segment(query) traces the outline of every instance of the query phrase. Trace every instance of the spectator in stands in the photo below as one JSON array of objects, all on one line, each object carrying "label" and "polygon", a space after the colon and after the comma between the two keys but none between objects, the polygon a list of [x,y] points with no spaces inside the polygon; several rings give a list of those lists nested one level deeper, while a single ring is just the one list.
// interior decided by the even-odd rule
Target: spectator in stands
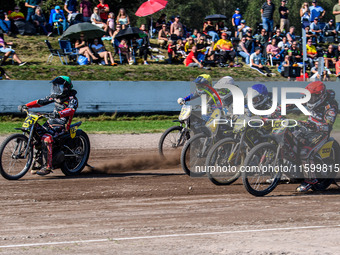
[{"label": "spectator in stands", "polygon": [[57,23],[59,27],[60,26],[64,27],[63,28],[63,32],[64,31],[67,29],[68,25],[68,24],[65,17],[61,12],[60,10],[60,6],[55,6],[55,12],[52,17],[52,19],[53,23]]},{"label": "spectator in stands", "polygon": [[101,28],[106,32],[108,28],[107,24],[102,21],[99,15],[99,11],[98,7],[94,7],[94,10],[92,15],[91,16],[91,23]]},{"label": "spectator in stands", "polygon": [[77,6],[78,8],[78,4],[77,0],[66,0],[64,5],[64,9],[68,14],[67,20],[70,21],[71,21],[72,14],[77,13],[78,13]]},{"label": "spectator in stands", "polygon": [[327,36],[333,36],[333,38],[336,34],[336,28],[334,24],[334,20],[332,18],[325,26],[323,29],[324,38],[325,36],[329,37]]},{"label": "spectator in stands", "polygon": [[122,29],[128,28],[127,27],[129,24],[130,26],[130,20],[128,15],[127,14],[125,9],[123,8],[122,7],[119,11],[119,12],[117,16],[116,24],[120,24],[122,25]]},{"label": "spectator in stands", "polygon": [[339,56],[335,65],[336,72],[335,73],[336,77],[336,81],[339,82],[340,80],[340,58]]},{"label": "spectator in stands", "polygon": [[158,31],[162,30],[163,26],[164,25],[168,24],[166,22],[166,14],[162,13],[160,17],[156,22],[155,27],[155,31],[160,32]]},{"label": "spectator in stands", "polygon": [[312,33],[316,35],[317,40],[318,44],[319,42],[323,42],[323,37],[321,27],[319,23],[319,19],[315,17],[314,22],[311,23],[310,28]]},{"label": "spectator in stands", "polygon": [[336,29],[338,31],[340,31],[340,0],[339,0],[337,4],[335,6],[334,4],[333,11],[333,15],[335,15]]},{"label": "spectator in stands", "polygon": [[178,39],[176,45],[176,52],[180,54],[184,57],[186,57],[186,55],[184,49],[184,45],[182,39]]},{"label": "spectator in stands", "polygon": [[287,7],[286,6],[286,0],[282,0],[281,2],[281,6],[279,7],[280,23],[280,29],[283,33],[284,30],[286,34],[289,28],[289,21],[288,17],[289,11]]},{"label": "spectator in stands", "polygon": [[83,21],[86,22],[91,22],[92,8],[92,3],[88,0],[82,0],[80,4],[80,12],[83,16]]},{"label": "spectator in stands", "polygon": [[168,60],[169,64],[172,64],[173,57],[174,59],[176,55],[176,44],[174,44],[174,41],[170,40],[168,42],[168,48],[167,48],[169,60],[169,62]]},{"label": "spectator in stands", "polygon": [[195,44],[194,42],[194,38],[190,37],[189,37],[186,42],[184,48],[185,53],[188,54],[191,52],[192,48]]},{"label": "spectator in stands", "polygon": [[2,12],[4,13],[1,13],[0,20],[0,29],[2,29],[3,33],[10,36],[11,34],[12,36],[11,27],[11,21],[10,21],[6,12]]},{"label": "spectator in stands", "polygon": [[317,18],[322,19],[324,16],[326,12],[321,6],[317,6],[317,0],[313,0],[312,2],[312,6],[309,7],[310,13],[310,22],[313,22],[315,18]]},{"label": "spectator in stands", "polygon": [[79,51],[79,53],[83,55],[88,59],[89,63],[91,62],[91,57],[94,61],[95,60],[99,59],[95,56],[94,55],[88,46],[88,42],[85,39],[85,38],[84,34],[81,34],[79,39],[75,41],[75,49],[76,47]]},{"label": "spectator in stands", "polygon": [[194,29],[191,35],[192,39],[193,37],[195,42],[197,41],[196,38],[197,40],[198,30],[196,29]]},{"label": "spectator in stands", "polygon": [[198,47],[194,46],[193,45],[192,50],[184,61],[184,64],[188,67],[198,67],[203,68],[203,66],[197,59],[198,55],[197,48]]},{"label": "spectator in stands", "polygon": [[111,41],[112,44],[115,49],[115,54],[119,53],[118,52],[118,50],[120,42],[115,38],[116,36],[119,32],[120,30],[121,32],[121,26],[122,25],[118,24],[116,25],[116,29],[113,34]]},{"label": "spectator in stands", "polygon": [[309,76],[307,72],[306,71],[304,75],[303,70],[303,68],[301,68],[300,72],[300,76],[298,77],[296,77],[296,81],[307,81],[309,80]]},{"label": "spectator in stands", "polygon": [[197,47],[197,51],[200,53],[204,54],[206,52],[207,48],[207,44],[205,40],[205,37],[204,36],[200,36],[196,45]]},{"label": "spectator in stands", "polygon": [[[284,61],[282,62],[282,66],[283,68],[281,70],[281,75],[284,76],[284,73],[285,69],[286,69],[292,66],[293,63],[292,62],[290,59],[289,55],[287,55],[284,57]],[[287,77],[289,81],[290,79],[289,75],[288,77]]]},{"label": "spectator in stands", "polygon": [[335,49],[336,59],[338,59],[340,55],[340,44],[339,42],[337,49]]},{"label": "spectator in stands", "polygon": [[[180,17],[179,15],[175,17],[175,21],[171,24],[170,29],[170,34],[173,38],[177,38],[175,37],[177,36],[178,39],[182,39],[184,31],[184,28],[181,22],[180,21]],[[175,34],[176,36],[174,36]]]},{"label": "spectator in stands", "polygon": [[239,25],[237,30],[238,32],[238,37],[241,38],[245,36],[247,31],[251,28],[250,27],[246,25],[246,21],[245,20],[241,20],[240,25]]},{"label": "spectator in stands", "polygon": [[207,22],[204,22],[203,27],[203,32],[210,36],[211,38],[212,36],[212,41],[215,42],[219,40],[220,39],[217,32],[217,26],[213,24],[212,20],[207,20]]},{"label": "spectator in stands", "polygon": [[223,32],[226,32],[227,28],[226,28],[223,20],[220,20],[216,22],[217,33],[219,34]]},{"label": "spectator in stands", "polygon": [[280,51],[282,51],[281,54],[286,55],[287,55],[288,51],[288,50],[291,46],[291,44],[287,41],[287,37],[285,35],[283,38],[282,36],[282,41],[278,43],[278,47],[280,48]]},{"label": "spectator in stands", "polygon": [[304,2],[302,5],[301,9],[300,10],[300,14],[302,26],[302,28],[306,28],[305,27],[310,25],[310,11],[308,2]]},{"label": "spectator in stands", "polygon": [[102,19],[102,21],[106,23],[108,18],[109,10],[110,12],[109,5],[104,3],[106,2],[103,0],[99,0],[99,4],[97,6],[99,10],[99,14],[101,19]]},{"label": "spectator in stands", "polygon": [[21,11],[20,13],[20,8],[21,7],[17,6],[14,8],[14,12],[11,12],[8,16],[9,19],[14,21],[21,20],[25,20],[25,17],[23,13]]},{"label": "spectator in stands", "polygon": [[4,53],[3,59],[2,60],[0,64],[0,66],[2,66],[11,54],[12,56],[14,61],[15,61],[21,66],[25,65],[28,62],[23,62],[18,56],[15,51],[15,50],[5,47],[8,45],[13,45],[13,42],[8,42],[6,43],[3,37],[3,35],[0,35],[0,52]]},{"label": "spectator in stands", "polygon": [[40,5],[41,1],[42,0],[26,0],[25,3],[25,7],[29,8],[27,10],[27,14],[26,21],[30,21],[32,16],[36,13],[36,8]]},{"label": "spectator in stands", "polygon": [[272,43],[267,45],[266,50],[267,56],[271,56],[273,60],[279,60],[281,62],[280,48],[278,47],[276,42],[277,42],[276,38],[272,38],[271,42]]},{"label": "spectator in stands", "polygon": [[270,37],[273,30],[273,14],[275,9],[275,5],[271,0],[267,0],[262,6],[261,11],[263,27],[268,33]]},{"label": "spectator in stands", "polygon": [[277,43],[281,41],[283,36],[282,35],[280,28],[279,30],[278,28],[273,36],[273,38],[275,38],[277,42]]},{"label": "spectator in stands", "polygon": [[267,32],[263,27],[260,34],[261,35],[259,35],[255,38],[256,40],[257,45],[263,49],[265,48],[268,42],[269,38],[267,34]]},{"label": "spectator in stands", "polygon": [[312,44],[312,39],[307,39],[307,46],[306,44],[307,52],[307,56],[309,59],[310,66],[313,66],[313,60],[317,55],[317,51],[315,46],[313,45]]},{"label": "spectator in stands", "polygon": [[130,66],[131,65],[134,63],[134,62],[132,58],[132,56],[129,50],[129,45],[128,47],[127,41],[126,39],[122,39],[119,45],[119,48],[121,52],[121,54],[125,56]]},{"label": "spectator in stands", "polygon": [[158,42],[162,48],[166,48],[167,44],[169,40],[170,35],[168,29],[167,31],[167,27],[166,24],[162,24],[162,28],[163,29],[159,30],[158,37]]},{"label": "spectator in stands", "polygon": [[230,40],[227,39],[227,34],[225,33],[221,33],[222,39],[218,40],[216,44],[214,46],[214,50],[220,50],[220,55],[221,59],[220,63],[225,63],[229,60],[230,63],[229,64],[230,67],[233,67],[234,63],[233,64],[236,53],[233,48],[233,46]]},{"label": "spectator in stands", "polygon": [[320,62],[316,61],[314,67],[311,68],[311,75],[310,80],[313,81],[328,81],[329,79],[329,75],[332,73],[328,70],[330,69],[324,68],[324,69],[321,76],[319,73],[319,67],[319,63]]},{"label": "spectator in stands", "polygon": [[329,45],[327,50],[324,55],[324,62],[327,69],[328,67],[329,69],[331,62],[334,66],[336,62],[336,54],[334,49],[332,45]]},{"label": "spectator in stands", "polygon": [[100,44],[98,39],[94,39],[93,43],[91,46],[92,51],[93,51],[95,56],[104,59],[105,65],[109,65],[108,59],[109,57],[112,66],[116,65],[113,58],[112,53],[106,50],[103,44]]},{"label": "spectator in stands", "polygon": [[45,17],[42,13],[42,11],[40,7],[38,7],[35,9],[35,13],[32,17],[32,20],[36,27],[42,29],[45,35],[49,36],[52,34],[51,29],[51,25],[48,23],[47,22]]},{"label": "spectator in stands", "polygon": [[235,37],[237,37],[238,33],[238,26],[241,25],[242,15],[240,14],[240,10],[241,9],[237,8],[236,7],[235,14],[233,14],[232,19],[232,24],[234,28],[235,32]]},{"label": "spectator in stands", "polygon": [[308,26],[306,26],[305,29],[307,41],[309,40],[307,39],[312,39],[313,42],[316,42],[316,38],[317,38],[316,34],[314,34],[314,33],[310,31],[310,27]]},{"label": "spectator in stands", "polygon": [[289,32],[286,34],[288,42],[291,44],[296,40],[295,29],[295,28],[296,27],[292,26],[289,28]]},{"label": "spectator in stands", "polygon": [[288,51],[288,55],[289,55],[291,59],[294,64],[297,63],[303,62],[302,61],[302,55],[300,49],[298,48],[298,44],[296,41],[292,43],[292,45]]},{"label": "spectator in stands", "polygon": [[115,29],[115,14],[112,12],[110,12],[108,16],[107,23],[107,25],[110,38],[111,37],[113,36]]},{"label": "spectator in stands", "polygon": [[267,76],[267,77],[271,77],[271,73],[269,69],[261,63],[262,57],[261,49],[260,47],[256,47],[255,50],[255,52],[251,54],[250,59],[250,66],[251,68],[256,70],[260,73]]},{"label": "spectator in stands", "polygon": [[250,65],[250,53],[248,51],[246,47],[246,41],[247,41],[246,37],[243,37],[239,43],[237,48],[237,52],[241,57],[245,59],[246,64]]}]

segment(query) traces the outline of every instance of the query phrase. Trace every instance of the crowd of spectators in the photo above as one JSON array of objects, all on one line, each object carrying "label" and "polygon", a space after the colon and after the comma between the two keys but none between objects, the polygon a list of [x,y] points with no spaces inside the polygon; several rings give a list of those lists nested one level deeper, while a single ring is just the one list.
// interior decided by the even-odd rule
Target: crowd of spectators
[{"label": "crowd of spectators", "polygon": [[[145,37],[126,38],[117,40],[116,36],[118,32],[130,26],[130,19],[125,9],[121,8],[116,17],[104,0],[99,0],[95,6],[88,0],[66,0],[64,6],[55,6],[49,14],[49,20],[40,7],[43,2],[39,0],[26,0],[25,5],[27,11],[21,12],[20,7],[15,7],[13,11],[0,13],[0,27],[5,35],[16,35],[15,21],[23,21],[31,23],[39,33],[50,37],[54,33],[65,31],[74,20],[76,15],[81,14],[82,22],[89,22],[103,29],[111,42],[115,50],[115,54],[106,50],[100,38],[95,39],[90,45],[80,37],[75,43],[75,48],[91,62],[100,58],[107,64],[115,65],[113,58],[117,54],[125,58],[127,63],[131,64],[135,63],[134,57],[138,55],[143,59],[143,64],[148,64],[147,60],[148,56],[153,57],[150,51],[150,39],[153,35],[157,40],[159,47],[167,52],[169,63],[183,63],[189,67],[197,67],[201,68],[213,66],[228,67],[238,67],[248,65],[262,74],[268,76],[273,76],[270,66],[275,66],[281,74],[289,78],[293,74],[296,78],[296,72],[303,69],[303,52],[301,35],[296,33],[295,27],[291,26],[289,19],[290,11],[286,5],[286,0],[281,0],[281,5],[277,8],[271,0],[265,0],[260,10],[262,22],[254,27],[248,26],[241,9],[236,8],[234,15],[230,17],[232,26],[229,30],[222,20],[206,19],[200,28],[189,29],[182,23],[179,15],[172,16],[168,21],[164,13],[150,26],[141,25],[140,29],[145,33]],[[326,11],[318,4],[317,0],[303,3],[300,9],[301,23],[306,35],[307,41],[306,50],[307,56],[306,67],[311,79],[328,79],[332,69],[336,76],[340,78],[340,45],[335,47],[332,43],[338,43],[338,34],[340,27],[340,1],[334,6],[332,14],[336,17],[325,22],[324,18]],[[13,55],[13,59],[19,63],[23,63],[13,50],[9,50],[4,40],[0,51],[8,55]],[[277,11],[280,18],[278,24],[274,24],[273,16]],[[321,62],[320,57],[324,58]]]}]

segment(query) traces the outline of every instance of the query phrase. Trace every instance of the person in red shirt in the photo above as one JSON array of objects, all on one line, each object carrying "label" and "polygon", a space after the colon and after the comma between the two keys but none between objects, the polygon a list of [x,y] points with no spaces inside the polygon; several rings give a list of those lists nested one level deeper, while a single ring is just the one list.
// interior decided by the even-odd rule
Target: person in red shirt
[{"label": "person in red shirt", "polygon": [[184,62],[184,64],[188,67],[198,67],[203,68],[203,66],[197,59],[198,54],[197,50],[197,46],[193,46],[192,49],[192,50],[187,57]]},{"label": "person in red shirt", "polygon": [[99,10],[100,17],[102,20],[102,21],[106,23],[106,22],[108,18],[108,14],[110,10],[108,4],[103,3],[106,1],[102,0],[99,0],[100,3],[97,6]]}]

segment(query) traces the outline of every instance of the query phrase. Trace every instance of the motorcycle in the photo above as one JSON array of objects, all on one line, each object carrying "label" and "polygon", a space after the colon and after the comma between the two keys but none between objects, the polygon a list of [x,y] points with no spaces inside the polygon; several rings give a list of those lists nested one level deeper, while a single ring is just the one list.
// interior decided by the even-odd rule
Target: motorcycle
[{"label": "motorcycle", "polygon": [[260,128],[258,127],[253,128],[248,125],[244,125],[245,121],[245,118],[238,118],[235,122],[233,130],[234,137],[228,137],[221,140],[212,146],[207,156],[206,161],[207,173],[210,181],[216,185],[229,185],[233,183],[241,176],[241,172],[239,170],[240,165],[243,165],[246,156],[252,147],[266,140],[263,135],[267,134],[271,128],[268,124]]},{"label": "motorcycle", "polygon": [[242,174],[243,183],[247,191],[254,196],[263,196],[268,194],[275,189],[279,182],[283,173],[293,178],[300,179],[304,178],[304,171],[314,175],[319,181],[311,187],[314,190],[326,190],[335,180],[336,174],[339,170],[340,156],[340,147],[337,141],[333,138],[328,136],[324,137],[316,133],[311,146],[312,148],[306,157],[307,161],[313,156],[313,164],[301,164],[300,156],[298,147],[299,145],[295,137],[291,128],[282,125],[281,120],[274,121],[272,132],[268,137],[271,138],[271,142],[260,143],[250,150],[245,159]]},{"label": "motorcycle", "polygon": [[[46,133],[46,129],[37,122],[41,119],[50,117],[47,113],[36,113],[25,110],[27,116],[21,128],[14,128],[23,132],[21,135],[19,133],[11,135],[4,140],[0,147],[0,174],[5,178],[9,180],[17,180],[23,177],[29,170],[32,164],[37,164],[41,166],[43,161],[43,146],[41,138]],[[83,122],[78,122],[71,125],[69,130],[54,137],[53,148],[52,168],[54,169],[61,168],[61,171],[67,176],[79,174],[87,164],[90,152],[90,142],[86,133],[78,128]]]}]

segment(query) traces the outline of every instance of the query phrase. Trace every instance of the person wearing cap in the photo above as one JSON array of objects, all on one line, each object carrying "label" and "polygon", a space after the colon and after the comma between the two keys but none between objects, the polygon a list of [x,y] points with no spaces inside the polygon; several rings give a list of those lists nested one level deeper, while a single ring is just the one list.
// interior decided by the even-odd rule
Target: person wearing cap
[{"label": "person wearing cap", "polygon": [[310,26],[311,32],[317,36],[317,39],[318,43],[323,41],[323,37],[321,27],[319,23],[319,18],[315,17],[313,22],[312,22]]},{"label": "person wearing cap", "polygon": [[287,7],[286,6],[286,0],[282,0],[281,2],[281,6],[279,7],[280,23],[280,29],[281,31],[285,31],[287,34],[289,27],[289,21],[288,17],[289,11]]},{"label": "person wearing cap", "polygon": [[246,25],[246,21],[244,19],[242,20],[241,21],[241,22],[237,29],[238,33],[238,36],[240,39],[245,36],[247,32],[250,28],[250,27]]},{"label": "person wearing cap", "polygon": [[336,34],[336,28],[334,24],[334,20],[332,18],[325,26],[323,29],[323,32],[324,36],[333,36],[333,38]]},{"label": "person wearing cap", "polygon": [[203,27],[203,32],[212,37],[212,41],[215,42],[219,40],[220,39],[217,33],[218,29],[217,25],[214,25],[212,21],[210,20],[211,19],[207,20],[207,22],[204,22]]},{"label": "person wearing cap", "polygon": [[57,24],[58,27],[61,26],[63,27],[63,31],[65,31],[67,29],[68,25],[65,17],[63,13],[61,12],[60,8],[61,7],[57,5],[56,7],[55,5],[55,14],[54,12],[52,18],[53,24],[57,25],[55,24]]},{"label": "person wearing cap", "polygon": [[[184,28],[181,22],[180,21],[180,17],[179,15],[175,17],[175,21],[171,24],[170,29],[170,34],[172,35],[176,35],[178,39],[182,39],[183,38]],[[171,37],[174,38],[174,36]]]},{"label": "person wearing cap", "polygon": [[236,57],[236,53],[233,48],[233,46],[230,40],[227,39],[227,34],[225,33],[221,33],[222,39],[218,40],[216,44],[214,46],[214,50],[220,50],[220,65],[225,63],[229,60],[230,61],[229,65],[231,68],[234,64],[234,58]]},{"label": "person wearing cap", "polygon": [[312,1],[312,6],[309,7],[310,13],[310,21],[313,22],[315,18],[321,18],[319,19],[323,18],[326,12],[321,6],[317,6],[317,1],[315,0]]},{"label": "person wearing cap", "polygon": [[267,77],[271,77],[271,73],[269,69],[261,63],[262,57],[261,49],[260,47],[256,47],[255,50],[255,52],[251,54],[250,59],[250,67],[255,70],[262,74],[262,75],[266,75]]},{"label": "person wearing cap", "polygon": [[242,16],[240,13],[240,9],[238,7],[235,11],[235,14],[233,14],[232,19],[232,24],[235,30],[235,37],[237,37],[238,31],[238,26],[241,24]]},{"label": "person wearing cap", "polygon": [[335,15],[336,29],[338,31],[340,31],[340,0],[339,0],[337,4],[335,6],[334,4],[333,11],[333,15]]},{"label": "person wearing cap", "polygon": [[21,11],[20,13],[20,8],[19,6],[15,6],[14,11],[9,14],[8,17],[10,20],[14,21],[21,20],[25,20],[25,17],[23,13]]},{"label": "person wearing cap", "polygon": [[273,28],[273,14],[275,10],[275,5],[271,0],[267,0],[262,6],[261,8],[261,12],[263,27],[269,34],[270,38]]}]

